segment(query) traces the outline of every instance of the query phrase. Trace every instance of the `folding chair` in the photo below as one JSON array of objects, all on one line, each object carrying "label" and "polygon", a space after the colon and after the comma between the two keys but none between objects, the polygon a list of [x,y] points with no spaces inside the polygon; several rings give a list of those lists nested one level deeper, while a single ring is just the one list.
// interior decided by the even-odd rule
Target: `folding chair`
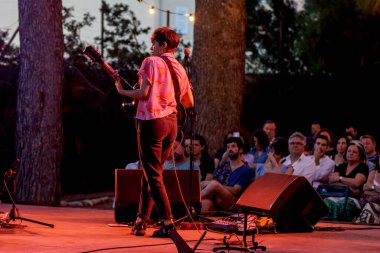
[{"label": "folding chair", "polygon": [[[347,205],[348,201],[349,187],[345,185],[324,184],[323,184],[322,184],[318,186],[317,191],[318,193],[323,199],[329,197],[343,197],[345,198],[344,205],[344,215],[347,215]],[[335,218],[331,217],[326,216],[321,219],[333,219]]]}]

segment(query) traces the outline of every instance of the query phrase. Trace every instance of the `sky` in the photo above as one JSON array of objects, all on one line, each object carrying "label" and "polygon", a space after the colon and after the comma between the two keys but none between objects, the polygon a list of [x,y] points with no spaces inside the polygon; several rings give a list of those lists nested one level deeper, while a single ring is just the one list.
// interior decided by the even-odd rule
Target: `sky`
[{"label": "sky", "polygon": [[[100,36],[100,12],[101,0],[63,0],[63,6],[68,7],[74,7],[73,16],[79,21],[83,20],[83,14],[87,12],[96,17],[91,27],[86,27],[81,30],[81,39],[89,44],[93,43],[96,36]],[[158,14],[152,15],[148,14],[149,5],[142,3],[140,3],[136,0],[106,0],[107,3],[112,6],[116,3],[122,2],[128,4],[137,17],[142,22],[141,27],[148,27],[155,28],[162,25],[162,19],[166,20],[165,13],[161,13],[161,18]],[[18,0],[0,0],[0,30],[8,30],[9,34],[9,39],[17,28],[18,26]],[[194,12],[194,3],[183,0],[184,1],[178,0],[177,3],[182,6],[187,5],[189,12]],[[140,36],[141,41],[145,41],[147,45],[150,45],[150,34]],[[192,28],[191,26],[188,35],[184,37],[185,42],[188,41],[192,44]],[[167,4],[171,4],[171,2],[165,2],[154,0],[144,1],[152,4],[156,3]],[[17,35],[13,43],[19,44],[19,39]],[[171,14],[171,23],[175,21],[176,17]],[[176,9],[171,9],[172,12],[176,12]]]},{"label": "sky", "polygon": [[[94,42],[93,37],[99,36],[100,32],[100,20],[99,16],[100,10],[101,0],[63,0],[63,6],[68,7],[74,7],[74,17],[79,20],[83,20],[83,13],[88,12],[93,16],[96,16],[96,20],[93,22],[92,27],[87,28],[82,31],[81,35],[81,39],[89,43]],[[18,27],[18,0],[0,0],[0,29],[9,31],[9,38]],[[120,0],[107,0],[107,4],[108,3],[112,5],[117,2],[120,2]],[[18,39],[18,35],[15,40],[15,43],[19,44]],[[127,3],[132,1],[128,0]]]}]

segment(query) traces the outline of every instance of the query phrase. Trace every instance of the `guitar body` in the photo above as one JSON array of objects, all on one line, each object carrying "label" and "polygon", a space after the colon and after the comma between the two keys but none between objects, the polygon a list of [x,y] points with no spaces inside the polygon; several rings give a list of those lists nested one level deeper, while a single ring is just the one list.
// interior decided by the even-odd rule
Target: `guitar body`
[{"label": "guitar body", "polygon": [[184,127],[186,123],[187,115],[185,107],[180,103],[178,103],[176,108],[177,110],[177,125],[179,130],[182,130]]}]

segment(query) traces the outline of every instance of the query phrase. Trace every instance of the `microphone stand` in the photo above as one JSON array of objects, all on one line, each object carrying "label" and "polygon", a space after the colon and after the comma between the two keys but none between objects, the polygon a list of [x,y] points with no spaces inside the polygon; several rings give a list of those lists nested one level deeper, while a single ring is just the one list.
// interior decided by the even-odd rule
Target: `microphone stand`
[{"label": "microphone stand", "polygon": [[[186,218],[186,217],[190,217],[190,219],[193,223],[195,217],[196,218],[200,221],[201,220],[209,221],[208,219],[200,217],[201,216],[196,215],[196,211],[193,205],[192,190],[193,192],[193,181],[194,161],[193,146],[195,138],[196,119],[197,115],[195,106],[195,102],[194,105],[192,109],[188,110],[188,112],[190,115],[190,152],[189,156],[190,164],[189,168],[190,172],[189,181],[189,195],[190,197],[188,209],[188,215],[178,220],[182,220]],[[191,69],[189,61],[189,57],[190,51],[191,50],[185,49],[185,54],[184,67],[186,71],[188,77],[190,78]]]},{"label": "microphone stand", "polygon": [[36,223],[42,225],[48,226],[49,227],[54,228],[54,224],[51,224],[39,221],[26,218],[20,216],[20,213],[17,207],[13,197],[9,190],[8,185],[7,187],[8,182],[12,180],[13,188],[13,196],[15,196],[16,192],[16,183],[15,179],[16,175],[16,169],[19,165],[21,160],[17,159],[9,170],[5,172],[4,177],[4,186],[6,189],[12,203],[12,208],[10,212],[9,213],[9,219],[13,221],[17,220],[16,219],[20,220],[24,220],[30,222]]},{"label": "microphone stand", "polygon": [[[189,157],[190,161],[190,165],[189,170],[190,168],[189,185],[189,194],[190,198],[189,203],[189,215],[192,217],[196,214],[195,209],[193,205],[192,190],[193,179],[194,163],[193,146],[195,138],[196,113],[195,106],[195,102],[193,108],[193,109],[189,110],[190,116],[190,137],[191,135],[190,142],[190,152]],[[190,79],[190,69],[189,58],[190,50],[186,49],[185,50],[185,60],[184,62],[186,73],[189,79]],[[190,219],[193,220],[193,218]]]}]

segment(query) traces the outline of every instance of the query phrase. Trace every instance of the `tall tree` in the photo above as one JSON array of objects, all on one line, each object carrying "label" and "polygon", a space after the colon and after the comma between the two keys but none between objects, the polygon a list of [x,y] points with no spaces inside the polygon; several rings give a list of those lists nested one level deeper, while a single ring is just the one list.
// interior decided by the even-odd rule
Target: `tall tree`
[{"label": "tall tree", "polygon": [[242,106],[242,93],[244,85],[245,75],[244,71],[245,63],[245,43],[246,17],[245,0],[196,0],[196,10],[195,14],[196,18],[194,26],[194,46],[192,62],[192,78],[194,89],[197,117],[197,131],[207,138],[209,145],[210,151],[214,151],[222,145],[223,140],[223,136],[226,130],[240,127],[240,121]]},{"label": "tall tree", "polygon": [[62,12],[62,1],[52,0],[19,0],[18,6],[19,12],[20,36],[20,68],[17,107],[16,136],[17,155],[21,160],[21,165],[17,175],[17,198],[20,203],[52,205],[58,204],[60,199],[60,187],[59,178],[62,155],[63,139],[61,116],[62,86],[63,78],[63,51]]}]

